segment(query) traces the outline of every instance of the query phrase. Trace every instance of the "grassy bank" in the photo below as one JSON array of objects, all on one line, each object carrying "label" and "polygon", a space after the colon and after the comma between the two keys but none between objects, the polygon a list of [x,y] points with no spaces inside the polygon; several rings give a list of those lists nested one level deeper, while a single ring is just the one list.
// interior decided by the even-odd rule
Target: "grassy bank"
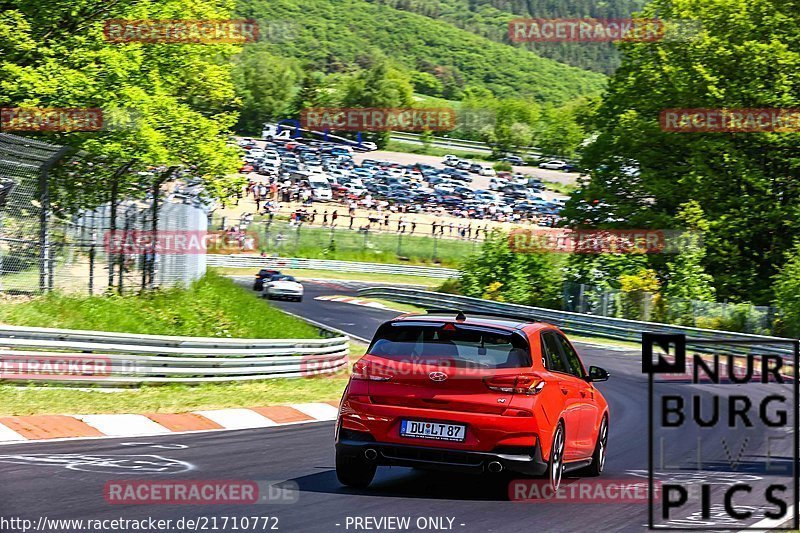
[{"label": "grassy bank", "polygon": [[450,238],[434,238],[430,236],[430,225],[419,225],[414,235],[399,234],[394,231],[373,231],[368,234],[344,228],[334,230],[317,226],[303,225],[300,229],[282,221],[274,221],[267,232],[259,221],[251,225],[248,230],[261,237],[261,242],[257,251],[289,257],[353,261],[450,267],[455,268],[468,256],[478,251],[480,245],[479,241]]},{"label": "grassy bank", "polygon": [[80,296],[55,292],[29,301],[4,303],[0,307],[0,323],[25,326],[106,331],[130,333],[189,336],[248,338],[318,338],[317,329],[298,319],[291,317],[255,298],[232,281],[215,273],[210,273],[186,289],[178,288],[166,289],[138,295]]},{"label": "grassy bank", "polygon": [[486,153],[480,153],[463,150],[447,148],[443,148],[436,146],[425,147],[424,145],[392,140],[388,142],[384,150],[442,157],[449,154],[466,159],[490,161],[490,154]]},{"label": "grassy bank", "polygon": [[[315,279],[361,281],[381,283],[382,282],[400,284],[435,286],[441,285],[442,279],[417,276],[385,274],[381,273],[354,273],[309,269],[290,269],[280,268],[282,273],[294,276],[300,280],[307,279]],[[213,267],[214,271],[222,275],[235,276],[253,276],[257,269],[247,268]]]}]

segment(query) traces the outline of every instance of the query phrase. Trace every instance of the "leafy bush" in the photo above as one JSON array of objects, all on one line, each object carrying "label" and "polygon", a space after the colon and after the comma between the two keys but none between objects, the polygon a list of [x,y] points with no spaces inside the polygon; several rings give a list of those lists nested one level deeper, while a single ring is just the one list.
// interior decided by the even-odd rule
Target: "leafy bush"
[{"label": "leafy bush", "polygon": [[509,172],[513,170],[512,165],[509,163],[504,161],[500,161],[495,163],[494,162],[493,169],[498,172],[505,171]]},{"label": "leafy bush", "polygon": [[524,254],[512,252],[508,244],[508,235],[495,229],[487,238],[478,253],[466,260],[462,267],[461,288],[464,295],[514,303],[555,308],[559,308],[562,296],[563,279],[554,255],[545,253],[530,253]]},{"label": "leafy bush", "polygon": [[618,317],[627,319],[648,321],[652,319],[653,312],[658,304],[660,283],[654,270],[641,268],[634,274],[624,274],[620,276],[619,281],[621,290],[618,311]]},{"label": "leafy bush", "polygon": [[461,281],[457,278],[449,278],[434,290],[434,291],[449,294],[455,294],[457,295],[462,293]]}]

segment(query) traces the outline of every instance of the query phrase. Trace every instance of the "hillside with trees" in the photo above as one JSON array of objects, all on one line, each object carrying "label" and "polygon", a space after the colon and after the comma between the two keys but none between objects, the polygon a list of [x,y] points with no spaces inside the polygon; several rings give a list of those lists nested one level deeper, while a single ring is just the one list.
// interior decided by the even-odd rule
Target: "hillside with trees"
[{"label": "hillside with trees", "polygon": [[413,74],[424,94],[459,100],[466,86],[475,86],[487,89],[497,96],[513,96],[529,98],[540,103],[564,103],[580,96],[599,93],[605,85],[603,76],[567,66],[523,49],[496,42],[443,21],[364,0],[250,0],[239,2],[239,16],[257,20],[265,29],[277,23],[290,23],[292,30],[281,39],[264,39],[257,45],[247,47],[245,54],[258,53],[263,49],[280,58],[302,58],[302,67],[327,74],[351,72],[355,69],[370,67],[378,56],[389,56],[397,68]]},{"label": "hillside with trees", "polygon": [[[510,43],[508,35],[508,21],[518,18],[593,18],[604,19],[629,18],[634,13],[641,11],[647,0],[610,0],[599,2],[592,0],[369,0],[372,2],[402,10],[416,13],[446,22],[470,32],[501,43]],[[541,56],[583,69],[610,74],[620,65],[620,54],[612,43],[521,43],[512,45],[530,50]]]}]

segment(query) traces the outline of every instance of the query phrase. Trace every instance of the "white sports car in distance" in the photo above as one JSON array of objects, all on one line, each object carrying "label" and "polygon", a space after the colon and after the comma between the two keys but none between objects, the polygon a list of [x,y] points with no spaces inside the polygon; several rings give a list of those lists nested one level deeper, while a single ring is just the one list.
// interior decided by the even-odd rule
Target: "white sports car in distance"
[{"label": "white sports car in distance", "polygon": [[282,299],[293,300],[299,302],[303,300],[303,286],[291,276],[287,275],[277,275],[272,277],[269,281],[264,283],[262,296],[269,299]]}]

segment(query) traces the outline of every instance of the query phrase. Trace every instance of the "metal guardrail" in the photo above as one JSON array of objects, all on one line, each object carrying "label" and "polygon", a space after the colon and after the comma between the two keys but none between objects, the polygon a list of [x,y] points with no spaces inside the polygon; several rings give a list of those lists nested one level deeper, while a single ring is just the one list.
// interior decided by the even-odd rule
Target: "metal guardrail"
[{"label": "metal guardrail", "polygon": [[[793,350],[786,342],[791,339],[775,337],[646,322],[561,311],[434,292],[412,289],[389,287],[373,287],[359,290],[359,294],[424,307],[447,308],[488,313],[525,320],[540,321],[555,325],[567,332],[574,334],[628,341],[640,343],[642,332],[670,334],[684,334],[692,340],[718,340],[717,344],[693,345],[692,349],[698,352],[742,354],[773,354],[792,358]],[[757,345],[735,344],[738,342],[752,342],[757,341]]]},{"label": "metal guardrail", "polygon": [[217,267],[249,268],[298,269],[328,270],[340,272],[362,272],[427,277],[445,279],[459,276],[459,271],[455,269],[392,264],[352,262],[348,261],[296,258],[265,257],[254,255],[220,255],[208,254],[207,259],[207,265]]},{"label": "metal guardrail", "polygon": [[53,329],[0,325],[0,381],[41,383],[67,385],[124,386],[176,383],[191,384],[298,377],[337,372],[348,364],[349,338],[339,335],[321,339],[232,339],[123,334],[119,333]]}]

